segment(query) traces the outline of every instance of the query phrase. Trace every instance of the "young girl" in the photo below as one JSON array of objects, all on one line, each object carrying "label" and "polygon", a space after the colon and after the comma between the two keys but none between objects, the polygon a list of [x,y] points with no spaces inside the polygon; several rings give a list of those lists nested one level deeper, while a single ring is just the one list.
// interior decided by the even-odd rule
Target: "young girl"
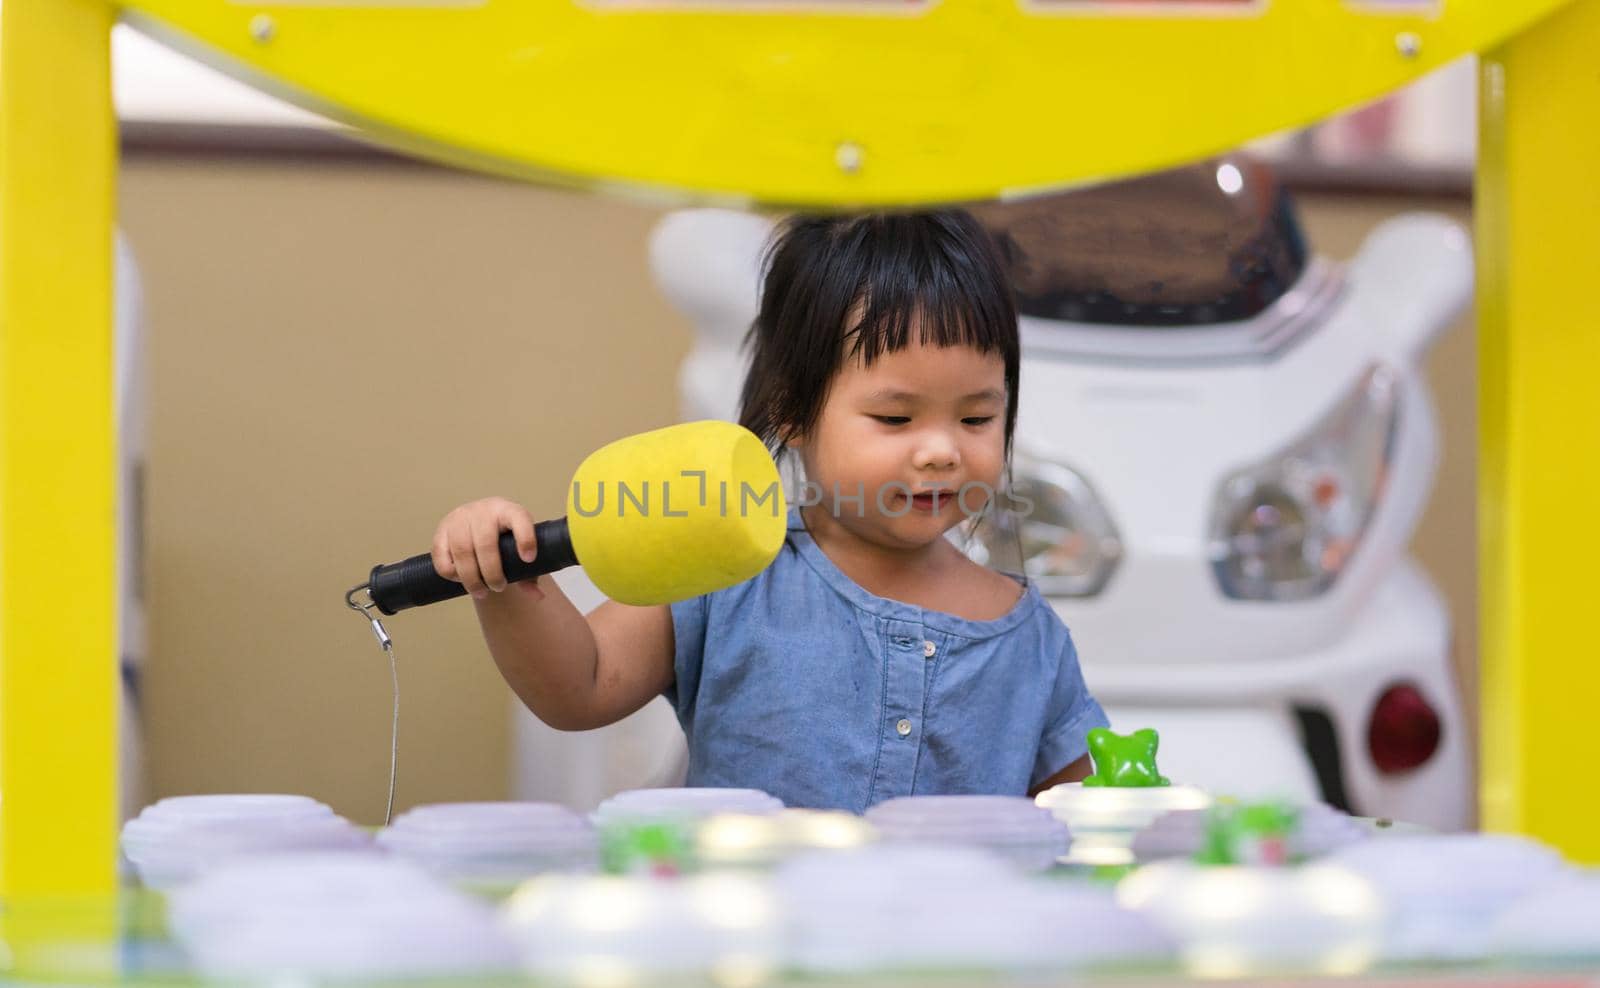
[{"label": "young girl", "polygon": [[759,314],[750,332],[751,368],[742,393],[741,421],[781,457],[797,457],[807,488],[789,516],[787,545],[765,571],[741,585],[669,606],[635,607],[607,601],[585,618],[547,576],[508,590],[495,546],[500,530],[514,531],[525,559],[534,558],[533,520],[525,509],[499,497],[468,503],[443,518],[432,542],[435,568],[471,591],[490,651],[508,683],[536,715],[556,729],[584,730],[616,722],[661,693],[673,703],[690,745],[689,785],[762,788],[794,806],[863,810],[889,797],[938,793],[1028,794],[1088,774],[1085,732],[1108,721],[1085,687],[1069,632],[1033,585],[970,562],[944,534],[980,511],[1001,486],[1017,412],[1020,356],[1016,313],[1009,287],[988,235],[963,211],[796,218],[782,228],[769,253]]}]

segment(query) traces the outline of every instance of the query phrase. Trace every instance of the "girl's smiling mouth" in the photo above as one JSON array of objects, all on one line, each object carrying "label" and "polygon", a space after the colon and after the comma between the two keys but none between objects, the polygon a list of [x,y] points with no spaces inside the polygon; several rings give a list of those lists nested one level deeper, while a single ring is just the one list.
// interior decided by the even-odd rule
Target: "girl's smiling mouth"
[{"label": "girl's smiling mouth", "polygon": [[907,497],[903,492],[900,496],[901,503],[908,503],[913,510],[930,513],[944,510],[947,505],[954,503],[956,496],[956,490],[945,488],[937,488],[926,490],[920,490]]}]

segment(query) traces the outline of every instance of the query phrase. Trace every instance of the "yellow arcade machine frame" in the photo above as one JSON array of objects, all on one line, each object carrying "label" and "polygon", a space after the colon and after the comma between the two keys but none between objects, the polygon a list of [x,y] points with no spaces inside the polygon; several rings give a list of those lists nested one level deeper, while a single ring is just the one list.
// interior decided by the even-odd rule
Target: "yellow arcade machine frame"
[{"label": "yellow arcade machine frame", "polygon": [[1600,556],[1600,522],[1585,511],[1600,481],[1600,296],[1592,285],[1600,265],[1600,75],[1600,0],[1230,0],[1117,3],[1050,0],[5,0],[0,38],[0,898],[99,894],[115,887],[114,436],[111,397],[111,258],[117,152],[109,67],[109,32],[119,16],[254,83],[419,155],[508,175],[733,203],[832,205],[903,204],[1019,194],[1171,166],[1383,95],[1457,55],[1480,51],[1484,94],[1479,196],[1483,602],[1482,810],[1486,827],[1536,835],[1581,861],[1600,862],[1600,789],[1584,778],[1600,758],[1589,706],[1600,694],[1585,594]]}]

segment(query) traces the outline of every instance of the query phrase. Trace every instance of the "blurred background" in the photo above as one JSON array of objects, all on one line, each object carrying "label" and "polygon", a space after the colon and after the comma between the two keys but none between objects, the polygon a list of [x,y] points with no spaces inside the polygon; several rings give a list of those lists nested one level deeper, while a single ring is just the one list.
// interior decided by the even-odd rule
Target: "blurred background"
[{"label": "blurred background", "polygon": [[[656,291],[647,264],[647,237],[669,206],[526,186],[422,164],[355,141],[335,125],[265,97],[118,27],[116,42],[117,96],[124,146],[119,218],[141,283],[144,462],[134,509],[143,522],[138,572],[146,622],[134,722],[142,741],[134,804],[181,792],[300,791],[363,823],[381,821],[388,769],[391,696],[388,663],[342,598],[374,565],[426,550],[435,522],[456,503],[495,493],[520,500],[542,518],[561,512],[568,477],[586,454],[609,440],[679,419],[678,366],[693,342],[691,326]],[[1345,259],[1382,219],[1419,208],[1441,212],[1470,227],[1475,68],[1464,61],[1379,104],[1251,148],[1277,165],[1319,254]],[[402,685],[398,810],[425,802],[505,798],[513,792],[515,703],[487,656],[468,604],[458,602],[389,619]],[[1427,365],[1443,427],[1442,464],[1412,550],[1446,596],[1454,621],[1453,660],[1471,719],[1476,685],[1474,334],[1466,316],[1432,351]]]}]

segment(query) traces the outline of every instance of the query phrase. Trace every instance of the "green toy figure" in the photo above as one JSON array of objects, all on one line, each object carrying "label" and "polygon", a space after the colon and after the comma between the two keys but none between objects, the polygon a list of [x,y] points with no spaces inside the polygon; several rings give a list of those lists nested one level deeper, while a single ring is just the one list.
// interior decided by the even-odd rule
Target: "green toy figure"
[{"label": "green toy figure", "polygon": [[602,829],[600,836],[602,870],[611,874],[647,874],[654,877],[673,877],[689,871],[691,849],[690,828],[671,821],[628,822],[614,823]]},{"label": "green toy figure", "polygon": [[1082,781],[1085,787],[1158,787],[1171,785],[1169,780],[1159,774],[1155,758],[1159,742],[1159,735],[1154,729],[1144,728],[1125,736],[1117,734],[1105,728],[1094,728],[1087,733],[1087,745],[1096,771]]},{"label": "green toy figure", "polygon": [[1282,866],[1292,863],[1288,842],[1298,826],[1299,812],[1286,804],[1269,802],[1255,804],[1213,806],[1207,815],[1205,839],[1195,858],[1198,863],[1212,865]]}]

